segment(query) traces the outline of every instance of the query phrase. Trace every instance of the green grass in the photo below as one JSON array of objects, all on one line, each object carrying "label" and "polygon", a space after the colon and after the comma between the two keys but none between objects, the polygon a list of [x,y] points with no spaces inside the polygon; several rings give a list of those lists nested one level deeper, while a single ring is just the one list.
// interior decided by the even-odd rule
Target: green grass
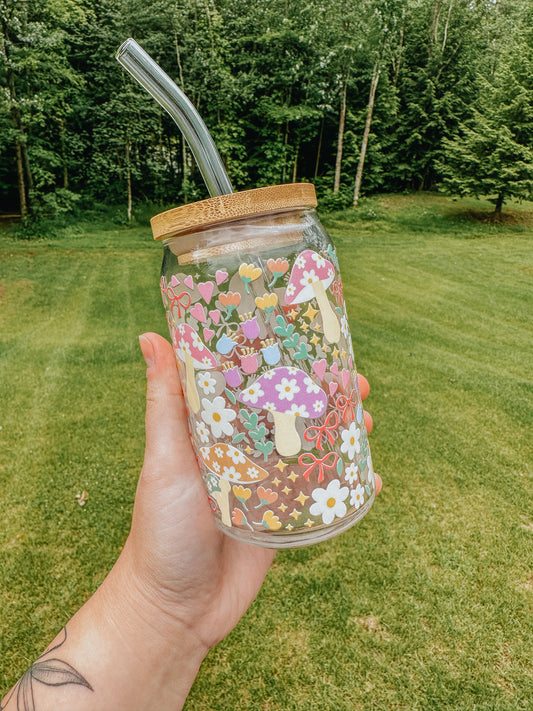
[{"label": "green grass", "polygon": [[[312,548],[279,553],[259,597],[238,627],[209,655],[192,690],[188,710],[301,711],[415,710],[510,711],[530,709],[533,696],[533,491],[531,471],[531,337],[533,204],[513,205],[505,224],[489,225],[475,212],[489,204],[418,195],[380,197],[324,219],[339,252],[358,368],[372,383],[368,406],[376,424],[371,436],[374,464],[385,480],[384,489],[367,518],[342,536]],[[144,367],[136,340],[143,330],[167,330],[159,299],[158,276],[161,254],[146,228],[89,229],[86,225],[57,232],[53,238],[27,242],[0,235],[0,614],[0,686],[5,692],[104,577],[127,535],[136,481],[143,452]],[[75,496],[85,490],[90,497],[81,508]]]}]

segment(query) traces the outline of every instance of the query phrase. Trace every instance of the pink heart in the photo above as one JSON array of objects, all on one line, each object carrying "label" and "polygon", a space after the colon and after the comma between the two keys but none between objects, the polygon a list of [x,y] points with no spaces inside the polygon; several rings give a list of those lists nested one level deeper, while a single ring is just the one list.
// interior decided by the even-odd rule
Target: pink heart
[{"label": "pink heart", "polygon": [[178,286],[180,283],[176,276],[174,274],[171,279],[170,286],[173,287]]},{"label": "pink heart", "polygon": [[228,279],[228,274],[226,271],[222,270],[217,270],[215,276],[217,285],[219,285],[224,282]]},{"label": "pink heart", "polygon": [[221,314],[220,310],[216,309],[209,311],[209,315],[214,323],[218,325],[220,318]]},{"label": "pink heart", "polygon": [[351,355],[350,354],[348,361],[348,365],[351,370],[353,367],[353,359]]},{"label": "pink heart", "polygon": [[190,314],[197,320],[205,323],[207,319],[205,310],[203,306],[198,302],[190,309]]},{"label": "pink heart", "polygon": [[193,279],[191,275],[188,275],[184,280],[185,285],[190,289],[192,290],[194,288],[194,284]]},{"label": "pink heart", "polygon": [[351,374],[349,370],[343,369],[341,373],[341,381],[344,389],[346,389],[346,387],[351,378]]},{"label": "pink heart", "polygon": [[215,334],[211,329],[205,328],[203,330],[204,340],[208,343]]},{"label": "pink heart", "polygon": [[336,362],[331,366],[330,371],[330,372],[336,375],[338,375],[339,370],[338,369],[338,365]]},{"label": "pink heart", "polygon": [[203,283],[198,283],[197,287],[200,294],[206,303],[209,304],[213,293],[214,287],[214,282],[205,282]]},{"label": "pink heart", "polygon": [[335,381],[333,381],[329,383],[329,391],[332,396],[334,395],[338,388],[338,383]]},{"label": "pink heart", "polygon": [[322,380],[324,377],[327,367],[327,363],[325,359],[321,359],[313,362],[312,367],[314,371],[319,377]]}]

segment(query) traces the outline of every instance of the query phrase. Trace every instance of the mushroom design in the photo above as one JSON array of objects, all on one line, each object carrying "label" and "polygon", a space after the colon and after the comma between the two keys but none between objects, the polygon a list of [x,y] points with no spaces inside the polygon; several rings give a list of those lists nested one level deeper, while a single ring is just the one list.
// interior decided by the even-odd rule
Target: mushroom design
[{"label": "mushroom design", "polygon": [[325,291],[331,284],[335,276],[335,270],[333,264],[315,251],[309,249],[300,253],[294,263],[285,295],[285,303],[289,305],[302,303],[316,297],[322,318],[325,338],[331,343],[338,342],[341,334],[339,322],[334,313]]},{"label": "mushroom design", "polygon": [[180,324],[174,333],[173,340],[175,352],[178,358],[185,364],[186,370],[187,398],[192,411],[196,414],[200,409],[200,402],[195,382],[194,373],[194,369],[204,369],[209,370],[217,367],[217,362],[214,356],[203,342],[194,328],[187,324]]},{"label": "mushroom design", "polygon": [[220,508],[222,523],[228,527],[232,526],[230,513],[229,496],[232,483],[244,484],[253,484],[258,483],[269,476],[269,472],[250,459],[242,452],[234,446],[224,443],[219,443],[215,445],[200,447],[200,458],[207,469],[218,478],[219,489],[214,489],[210,492]]},{"label": "mushroom design", "polygon": [[296,455],[301,450],[301,441],[295,426],[297,417],[314,419],[319,417],[325,412],[327,404],[327,395],[313,380],[308,374],[298,368],[285,366],[272,369],[266,372],[240,392],[238,398],[240,402],[258,409],[265,409],[271,412],[274,422],[274,435],[276,449],[280,455],[288,457]]}]

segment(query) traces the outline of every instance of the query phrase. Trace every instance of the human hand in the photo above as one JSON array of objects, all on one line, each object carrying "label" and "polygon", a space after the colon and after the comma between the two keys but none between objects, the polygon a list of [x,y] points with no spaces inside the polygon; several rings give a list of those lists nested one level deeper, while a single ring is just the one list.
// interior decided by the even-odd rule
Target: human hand
[{"label": "human hand", "polygon": [[[224,535],[216,526],[189,437],[186,408],[172,346],[160,336],[151,333],[141,336],[140,342],[147,368],[146,452],[136,497],[131,531],[123,554],[129,564],[129,574],[152,601],[191,630],[206,649],[212,647],[234,627],[255,597],[274,558],[275,551],[243,543]],[[365,377],[358,376],[362,398],[368,395],[369,387]],[[365,422],[369,432],[372,427],[372,418],[365,412]],[[376,490],[381,489],[381,480],[376,476]]]}]

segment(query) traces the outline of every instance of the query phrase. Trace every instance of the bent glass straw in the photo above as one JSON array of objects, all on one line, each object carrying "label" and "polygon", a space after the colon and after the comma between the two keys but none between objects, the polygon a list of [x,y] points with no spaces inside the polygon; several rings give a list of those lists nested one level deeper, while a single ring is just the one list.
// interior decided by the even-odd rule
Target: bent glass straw
[{"label": "bent glass straw", "polygon": [[233,188],[214,142],[205,124],[189,99],[160,67],[142,48],[134,39],[130,38],[121,45],[116,54],[116,58],[121,64],[158,102],[172,117],[184,135],[201,172],[211,197],[233,193]]}]

